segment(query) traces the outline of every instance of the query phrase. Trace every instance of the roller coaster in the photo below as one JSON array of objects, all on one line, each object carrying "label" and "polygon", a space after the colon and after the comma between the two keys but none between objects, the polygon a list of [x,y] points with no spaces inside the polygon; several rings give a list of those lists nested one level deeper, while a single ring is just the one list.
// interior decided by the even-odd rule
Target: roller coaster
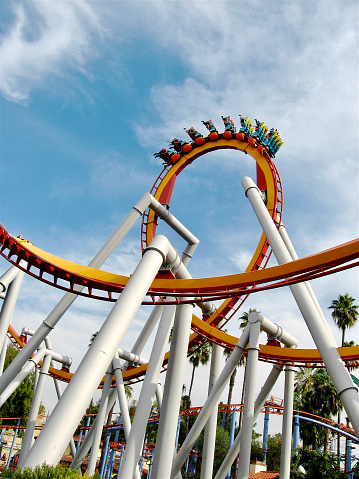
[{"label": "roller coaster", "polygon": [[[255,129],[249,119],[241,116],[239,132],[230,116],[222,117],[225,129],[221,134],[210,120],[202,122],[210,133],[205,137],[192,127],[185,130],[191,142],[175,138],[169,142],[170,148],[162,148],[155,156],[163,160],[163,169],[149,192],[140,199],[88,266],[73,263],[43,251],[21,237],[15,237],[0,225],[0,254],[13,265],[0,279],[4,300],[0,325],[0,344],[4,351],[6,333],[21,351],[0,378],[0,404],[4,403],[20,383],[36,366],[68,384],[35,443],[32,428],[27,427],[18,465],[32,467],[45,462],[53,465],[58,463],[96,389],[101,385],[102,391],[99,415],[81,447],[76,451],[72,448],[74,458],[71,467],[79,468],[89,449],[97,451],[106,413],[118,398],[124,423],[127,446],[119,473],[120,478],[140,477],[137,463],[141,454],[146,426],[151,410],[151,398],[156,394],[160,409],[159,431],[153,463],[152,478],[180,478],[181,469],[199,434],[205,426],[205,439],[201,478],[212,477],[218,399],[242,355],[247,354],[246,394],[244,408],[243,426],[215,479],[224,478],[239,452],[238,478],[248,478],[251,434],[253,424],[282,369],[285,373],[281,478],[289,477],[294,371],[297,366],[326,366],[355,431],[359,434],[359,407],[358,392],[343,362],[357,363],[359,356],[359,346],[338,349],[308,281],[358,266],[359,239],[298,259],[282,221],[283,191],[280,177],[273,160],[282,144],[278,131],[257,120]],[[245,273],[193,279],[186,268],[200,241],[169,211],[172,194],[178,175],[195,160],[209,152],[229,148],[249,155],[256,161],[256,184],[248,177],[243,178],[242,185],[263,230],[259,242]],[[69,373],[69,359],[53,352],[47,337],[78,295],[102,301],[114,302],[114,306],[75,373]],[[224,325],[233,318],[250,294],[286,286],[290,288],[318,349],[298,349],[298,340],[261,314],[252,313],[240,339],[223,332]],[[174,447],[186,357],[194,352],[205,339],[213,344],[208,398],[179,452],[175,454]],[[24,273],[65,292],[64,296],[35,332],[18,334],[10,325],[11,315]],[[101,266],[140,217],[142,258],[131,277],[100,270]],[[154,306],[130,353],[119,348],[140,305]],[[124,396],[124,382],[143,381],[136,415],[131,425]],[[165,236],[155,234],[160,219],[188,243],[181,257]],[[258,360],[273,363],[273,368],[256,400],[254,386]],[[140,355],[157,323],[158,327],[149,361]],[[221,352],[223,347],[233,351],[222,371]],[[41,398],[43,383],[39,380],[32,410]],[[268,344],[258,345],[259,330],[267,332]],[[167,370],[163,392],[159,384],[159,375],[164,366]],[[89,474],[93,473],[96,459],[92,451],[89,462]],[[272,251],[278,262],[278,266],[267,267]],[[194,304],[202,310],[202,319],[192,313]],[[166,352],[169,334],[172,330],[171,350]],[[63,366],[57,369],[52,361],[59,361]],[[213,301],[224,300],[216,307]]]}]

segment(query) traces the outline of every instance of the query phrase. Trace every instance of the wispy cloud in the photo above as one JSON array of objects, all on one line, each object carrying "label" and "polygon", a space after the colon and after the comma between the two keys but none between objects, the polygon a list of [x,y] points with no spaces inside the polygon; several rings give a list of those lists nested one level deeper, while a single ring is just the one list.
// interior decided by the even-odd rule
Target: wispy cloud
[{"label": "wispy cloud", "polygon": [[101,38],[105,33],[97,15],[95,15],[89,3],[83,0],[74,2],[36,2],[32,1],[17,3],[12,5],[15,20],[9,28],[2,34],[0,48],[2,73],[1,78],[1,92],[9,100],[17,102],[27,102],[32,91],[44,86],[58,76],[63,77],[69,70],[85,72],[86,61],[95,54],[95,39]]}]

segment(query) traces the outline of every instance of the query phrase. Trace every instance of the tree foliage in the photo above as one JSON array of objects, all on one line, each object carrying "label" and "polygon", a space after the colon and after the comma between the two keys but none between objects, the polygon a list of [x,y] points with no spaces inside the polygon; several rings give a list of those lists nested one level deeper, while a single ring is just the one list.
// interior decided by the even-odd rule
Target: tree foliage
[{"label": "tree foliage", "polygon": [[274,436],[268,435],[267,442],[267,457],[266,455],[267,470],[275,472],[280,470],[281,449],[281,445],[282,437],[280,433],[276,433]]},{"label": "tree foliage", "polygon": [[358,319],[359,315],[359,306],[355,304],[355,299],[347,293],[344,295],[339,295],[337,299],[332,301],[331,306],[330,304],[329,309],[332,309],[332,317],[334,322],[337,326],[342,332],[342,346],[344,346],[345,340],[345,333],[346,329],[353,327]]},{"label": "tree foliage", "polygon": [[[338,458],[335,455],[326,453],[319,453],[316,451],[305,448],[298,451],[298,456],[293,456],[291,466],[292,471],[290,477],[292,479],[343,479],[347,477],[344,473],[341,472]],[[303,467],[305,471],[305,474],[298,471],[299,465]]]},{"label": "tree foliage", "polygon": [[[338,400],[336,390],[326,369],[322,368],[315,369],[305,368],[301,368],[296,375],[294,408],[299,410],[325,418],[329,418],[338,413]],[[326,445],[328,434],[328,429],[310,422],[301,421],[300,426],[300,435],[305,446],[310,446],[317,448]]]},{"label": "tree foliage", "polygon": [[[5,418],[28,417],[31,408],[34,383],[34,373],[31,373],[18,387],[5,403],[0,407],[0,417]],[[6,369],[16,356],[18,354],[18,350],[10,344],[7,348],[6,356],[4,365],[4,369]],[[5,422],[9,425],[9,420]],[[44,408],[41,405],[39,409]]]}]

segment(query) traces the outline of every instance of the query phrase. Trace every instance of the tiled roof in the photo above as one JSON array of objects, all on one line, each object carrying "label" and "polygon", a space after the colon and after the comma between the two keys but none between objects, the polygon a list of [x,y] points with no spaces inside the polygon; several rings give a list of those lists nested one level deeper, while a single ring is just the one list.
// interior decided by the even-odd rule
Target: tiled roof
[{"label": "tiled roof", "polygon": [[279,476],[279,472],[274,472],[264,471],[260,471],[262,472],[250,473],[249,475],[249,479],[277,479]]}]

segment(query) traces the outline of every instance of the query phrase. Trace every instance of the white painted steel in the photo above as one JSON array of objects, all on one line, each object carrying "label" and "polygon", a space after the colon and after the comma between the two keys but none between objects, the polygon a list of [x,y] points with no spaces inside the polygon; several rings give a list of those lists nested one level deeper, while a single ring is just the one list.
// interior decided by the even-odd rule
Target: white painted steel
[{"label": "white painted steel", "polygon": [[[202,463],[200,479],[212,479],[213,475],[213,464],[214,460],[216,436],[218,412],[218,400],[216,405],[215,405],[211,415],[205,427],[202,457]],[[212,343],[212,347],[211,362],[209,380],[208,395],[210,394],[219,377],[222,368],[223,348],[215,343]]]},{"label": "white painted steel", "polygon": [[0,292],[2,292],[6,291],[6,290],[9,285],[19,273],[20,272],[19,268],[15,266],[11,266],[0,278]]},{"label": "white painted steel", "polygon": [[[116,381],[116,386],[119,403],[120,408],[121,416],[126,442],[127,443],[129,437],[131,432],[131,422],[128,407],[126,395],[123,381],[121,364],[116,353],[112,363]],[[140,479],[140,474],[138,464],[132,477],[136,479]]]},{"label": "white painted steel", "polygon": [[35,367],[43,358],[47,352],[46,348],[41,348],[27,363],[24,367],[12,381],[9,385],[3,392],[0,396],[0,408],[4,403],[11,395],[17,388],[26,377],[33,371]]},{"label": "white painted steel", "polygon": [[218,379],[190,431],[174,461],[170,477],[173,479],[179,472],[194,444],[208,420],[222,393],[227,384],[234,369],[238,364],[246,348],[248,342],[250,325],[247,325],[244,329],[240,338],[239,339],[225,365]]},{"label": "white painted steel", "polygon": [[[163,396],[162,410],[159,423],[152,470],[153,478],[157,479],[166,477],[169,478],[173,461],[173,457],[182,390],[188,346],[193,308],[193,304],[182,304],[177,306],[173,329],[169,359]],[[176,476],[181,471],[177,471]]]},{"label": "white painted steel", "polygon": [[34,436],[35,428],[40,406],[47,377],[51,361],[51,354],[46,354],[42,363],[38,381],[37,386],[32,399],[32,402],[25,433],[23,439],[21,447],[20,458],[19,456],[18,466],[22,467],[23,463],[34,441]]},{"label": "white painted steel", "polygon": [[[310,332],[318,350],[331,377],[341,401],[346,411],[355,431],[359,436],[359,397],[357,389],[354,385],[336,348],[337,347],[334,339],[328,328],[323,323],[322,318],[313,302],[310,294],[304,284],[298,283],[290,286],[291,290]],[[244,177],[242,180],[242,184],[247,196],[251,203],[266,236],[279,263],[281,264],[293,261],[261,198],[258,188],[250,178]]]},{"label": "white painted steel", "polygon": [[[167,239],[163,236],[156,236],[149,247],[145,250],[144,255],[101,328],[91,346],[84,357],[61,398],[49,418],[27,458],[25,465],[32,468],[46,460],[47,464],[54,465],[58,463],[64,450],[79,422],[91,398],[129,327],[164,259],[173,251]],[[64,417],[68,417],[66,421],[62,421]]]},{"label": "white painted steel", "polygon": [[164,306],[164,304],[159,304],[154,307],[149,316],[136,341],[131,351],[131,354],[139,355],[142,351],[148,340],[154,328],[162,314]]},{"label": "white painted steel", "polygon": [[296,347],[298,344],[298,340],[284,330],[277,324],[272,322],[266,318],[260,313],[254,311],[249,314],[248,320],[253,323],[257,321],[261,322],[261,329],[267,333],[270,337],[278,340],[288,347]]},{"label": "white painted steel", "polygon": [[[274,365],[272,369],[255,402],[254,411],[254,421],[256,420],[261,411],[266,400],[277,380],[284,366]],[[226,476],[229,469],[232,465],[234,461],[240,450],[242,432],[243,428],[242,428],[236,437],[230,449],[222,463],[214,479],[225,479]]]},{"label": "white painted steel", "polygon": [[106,409],[108,402],[109,395],[111,387],[113,373],[111,365],[106,372],[104,384],[102,391],[97,418],[97,422],[94,433],[94,437],[92,443],[91,451],[89,459],[88,468],[87,472],[90,477],[95,473],[98,453],[100,446],[101,436],[106,417]]},{"label": "white painted steel", "polygon": [[120,475],[124,477],[132,477],[133,472],[141,457],[144,439],[148,421],[151,412],[153,399],[155,395],[165,353],[168,346],[168,342],[173,323],[176,307],[174,306],[165,306],[157,331],[152,350],[146,373],[141,390],[135,413],[133,420],[130,434],[126,442],[126,449],[122,461],[120,471]]},{"label": "white painted steel", "polygon": [[[299,259],[293,245],[289,237],[285,227],[282,223],[278,230],[291,257],[294,260]],[[321,317],[326,328],[330,331],[330,329],[322,310],[320,306],[313,290],[309,282],[303,282],[307,289]]]},{"label": "white painted steel", "polygon": [[280,479],[290,479],[291,450],[292,431],[293,417],[294,384],[295,370],[293,366],[285,366],[285,378],[284,401],[282,432],[281,452],[280,467]]},{"label": "white painted steel", "polygon": [[237,479],[248,479],[252,437],[252,432],[254,420],[255,388],[256,384],[259,348],[259,338],[261,323],[257,320],[256,322],[252,322],[254,318],[249,316],[250,331],[248,349],[247,347],[248,354],[246,364],[245,396],[244,400],[242,420],[242,431],[241,446],[239,454],[239,465],[237,475]]},{"label": "white painted steel", "polygon": [[[9,384],[14,376],[18,373],[26,362],[39,347],[41,343],[54,327],[78,296],[72,293],[67,292],[39,327],[35,333],[15,358],[0,378],[0,395]],[[147,192],[130,212],[96,255],[89,264],[90,267],[96,268],[100,268],[105,261],[143,213],[148,206],[150,199]],[[74,288],[81,292],[83,287]]]},{"label": "white painted steel", "polygon": [[2,375],[7,345],[6,336],[8,328],[11,323],[18,295],[24,275],[24,271],[18,270],[14,278],[9,285],[3,303],[0,314],[0,348],[1,352],[5,347],[5,354],[1,355],[0,370],[0,375]]}]

